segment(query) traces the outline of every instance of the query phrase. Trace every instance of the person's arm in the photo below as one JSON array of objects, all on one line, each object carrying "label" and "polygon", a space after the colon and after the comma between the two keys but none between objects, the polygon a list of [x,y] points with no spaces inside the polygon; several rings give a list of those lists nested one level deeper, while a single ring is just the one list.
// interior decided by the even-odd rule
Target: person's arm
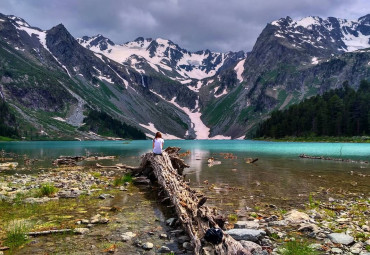
[{"label": "person's arm", "polygon": [[154,139],[153,142],[153,148],[154,150],[155,143]]},{"label": "person's arm", "polygon": [[163,149],[164,144],[164,140],[162,140],[162,148],[160,149]]}]

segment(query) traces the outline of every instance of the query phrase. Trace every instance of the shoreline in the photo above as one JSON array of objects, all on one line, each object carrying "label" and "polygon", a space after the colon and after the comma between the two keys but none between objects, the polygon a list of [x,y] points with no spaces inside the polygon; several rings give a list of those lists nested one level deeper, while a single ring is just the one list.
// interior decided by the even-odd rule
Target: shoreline
[{"label": "shoreline", "polygon": [[[32,225],[28,232],[55,229],[70,228],[74,232],[70,234],[59,234],[28,238],[20,248],[14,248],[14,254],[35,253],[47,243],[46,250],[52,253],[60,251],[58,246],[50,243],[69,243],[71,247],[63,247],[63,252],[90,252],[94,254],[105,254],[110,251],[116,254],[130,254],[141,252],[163,251],[168,254],[172,251],[176,254],[190,254],[191,247],[188,238],[177,224],[175,215],[155,197],[156,187],[146,183],[139,185],[116,180],[125,175],[124,171],[76,165],[78,166],[64,166],[39,169],[37,173],[23,174],[0,174],[0,210],[3,219],[1,229],[5,229],[13,222],[21,222]],[[369,217],[370,213],[370,197],[360,193],[324,195],[328,200],[319,200],[318,195],[326,190],[312,191],[303,206],[289,205],[282,207],[274,205],[273,199],[270,203],[254,203],[254,209],[247,206],[225,215],[227,222],[226,226],[236,239],[241,234],[243,247],[259,249],[260,254],[282,254],[282,249],[290,249],[286,244],[296,244],[306,247],[311,247],[311,251],[338,253],[359,252],[354,254],[365,254],[370,247]],[[59,190],[49,196],[40,196],[38,192],[44,183],[49,183]],[[348,244],[335,243],[339,240],[329,238],[329,234],[340,232],[352,241]],[[214,185],[210,184],[203,187],[210,195],[217,196],[219,191]],[[7,234],[0,231],[1,242],[6,244]],[[88,248],[80,248],[78,244],[83,244]],[[244,233],[253,233],[252,237]],[[104,236],[105,242],[99,239]],[[209,203],[213,204],[211,198]],[[226,212],[221,208],[221,212]]]}]

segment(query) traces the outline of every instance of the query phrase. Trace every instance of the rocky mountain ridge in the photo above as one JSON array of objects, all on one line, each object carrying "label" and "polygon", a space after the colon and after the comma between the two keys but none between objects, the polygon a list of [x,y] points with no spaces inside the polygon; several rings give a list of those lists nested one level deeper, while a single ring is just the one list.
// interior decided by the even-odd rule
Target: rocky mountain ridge
[{"label": "rocky mountain ridge", "polygon": [[332,18],[307,17],[297,22],[288,17],[269,23],[258,38],[253,50],[247,55],[243,52],[216,53],[208,50],[191,52],[181,48],[170,40],[138,38],[134,41],[119,45],[101,35],[75,39],[62,24],[45,31],[31,26],[21,18],[0,14],[0,73],[1,77],[0,88],[1,95],[27,127],[43,131],[54,137],[68,129],[71,136],[86,136],[84,132],[74,131],[82,125],[88,109],[102,110],[113,117],[142,130],[150,137],[158,130],[170,138],[202,139],[243,138],[247,131],[251,135],[259,121],[267,117],[272,109],[282,109],[307,97],[341,86],[344,80],[356,88],[362,79],[370,79],[370,55],[366,47],[370,47],[370,14],[354,21]]}]

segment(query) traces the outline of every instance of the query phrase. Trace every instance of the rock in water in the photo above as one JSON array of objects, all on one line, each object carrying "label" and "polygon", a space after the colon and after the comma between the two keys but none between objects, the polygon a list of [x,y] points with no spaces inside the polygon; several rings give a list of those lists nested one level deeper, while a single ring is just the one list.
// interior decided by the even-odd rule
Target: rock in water
[{"label": "rock in water", "polygon": [[354,242],[354,238],[353,237],[343,233],[332,233],[328,235],[328,237],[333,243],[337,243],[341,244],[348,245]]},{"label": "rock in water", "polygon": [[225,232],[228,234],[236,240],[238,241],[243,240],[255,242],[259,240],[261,238],[267,234],[264,231],[252,229],[232,229]]}]

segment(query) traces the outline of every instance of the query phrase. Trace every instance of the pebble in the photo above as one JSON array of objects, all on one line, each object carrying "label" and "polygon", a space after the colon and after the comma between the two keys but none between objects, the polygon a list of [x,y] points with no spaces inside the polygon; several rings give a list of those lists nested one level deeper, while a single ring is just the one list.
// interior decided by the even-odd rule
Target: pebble
[{"label": "pebble", "polygon": [[121,235],[122,241],[126,242],[131,240],[132,238],[136,236],[136,234],[132,232],[125,232],[125,233]]},{"label": "pebble", "polygon": [[169,248],[166,246],[161,246],[158,251],[160,253],[170,253],[171,252],[170,248]]},{"label": "pebble", "polygon": [[81,234],[83,235],[89,233],[90,230],[87,228],[75,228],[74,231],[74,233]]},{"label": "pebble", "polygon": [[167,234],[160,234],[159,238],[160,236],[160,239],[167,239],[168,238]]},{"label": "pebble", "polygon": [[342,254],[343,252],[341,249],[337,248],[332,248],[331,251],[331,253],[336,254]]},{"label": "pebble", "polygon": [[143,244],[142,247],[144,249],[149,250],[153,248],[154,247],[153,243],[147,242]]}]

